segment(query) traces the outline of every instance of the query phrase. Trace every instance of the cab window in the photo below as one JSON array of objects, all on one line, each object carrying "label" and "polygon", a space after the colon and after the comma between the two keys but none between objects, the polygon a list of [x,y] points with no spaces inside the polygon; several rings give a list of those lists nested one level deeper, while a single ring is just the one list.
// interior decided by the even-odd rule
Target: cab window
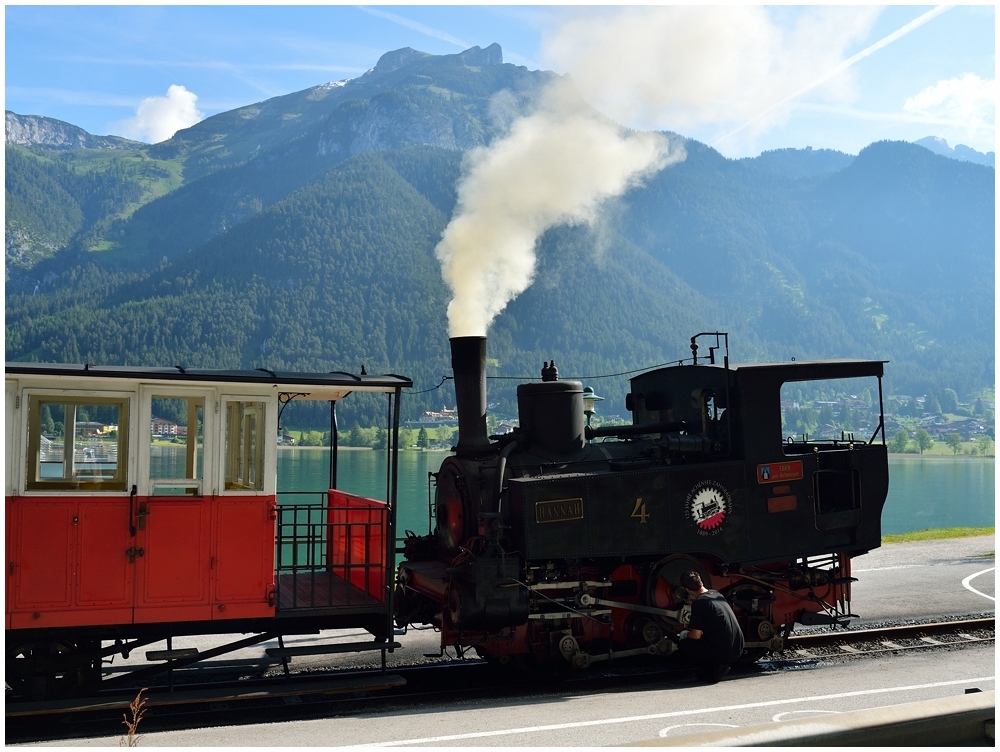
[{"label": "cab window", "polygon": [[28,455],[26,485],[27,490],[57,489],[68,490],[126,490],[129,407],[128,397],[114,398],[31,395],[28,401]]}]

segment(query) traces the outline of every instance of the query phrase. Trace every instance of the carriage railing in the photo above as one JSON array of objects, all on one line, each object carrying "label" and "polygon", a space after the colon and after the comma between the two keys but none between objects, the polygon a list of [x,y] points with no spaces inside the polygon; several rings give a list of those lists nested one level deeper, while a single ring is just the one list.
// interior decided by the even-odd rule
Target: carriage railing
[{"label": "carriage railing", "polygon": [[329,609],[377,606],[386,602],[386,536],[388,532],[388,506],[383,502],[330,490],[322,494],[286,493],[278,495],[276,530],[276,579],[278,610],[301,609]]}]

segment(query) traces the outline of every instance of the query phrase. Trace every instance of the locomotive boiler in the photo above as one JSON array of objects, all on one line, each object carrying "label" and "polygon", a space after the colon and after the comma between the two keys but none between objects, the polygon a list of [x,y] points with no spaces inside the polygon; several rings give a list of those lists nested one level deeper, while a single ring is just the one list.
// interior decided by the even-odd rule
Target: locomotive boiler
[{"label": "locomotive boiler", "polygon": [[[692,358],[678,365],[648,371],[632,378],[626,402],[631,424],[591,428],[585,421],[584,390],[580,381],[560,379],[554,363],[544,365],[541,380],[517,387],[518,428],[506,435],[488,436],[486,408],[486,339],[459,336],[451,340],[459,428],[456,452],[441,464],[434,491],[435,525],[428,536],[407,535],[394,598],[396,626],[431,625],[440,630],[442,647],[469,648],[497,663],[565,662],[575,667],[627,656],[670,654],[691,613],[678,575],[692,569],[730,601],[744,632],[749,659],[779,649],[795,625],[842,625],[850,618],[851,558],[880,546],[880,518],[888,487],[881,381],[884,361],[838,360],[737,365],[729,363],[727,334],[714,332],[691,337]],[[822,438],[784,436],[781,407],[788,394],[817,383],[854,384],[869,384],[865,437],[845,431]],[[707,357],[698,357],[699,340],[715,337]]]}]

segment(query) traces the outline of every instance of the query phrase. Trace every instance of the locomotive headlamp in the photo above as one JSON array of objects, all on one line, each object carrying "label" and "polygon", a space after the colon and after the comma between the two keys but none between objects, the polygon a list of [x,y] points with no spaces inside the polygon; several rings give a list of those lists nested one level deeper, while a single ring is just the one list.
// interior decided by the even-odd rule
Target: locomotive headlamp
[{"label": "locomotive headlamp", "polygon": [[604,400],[604,398],[596,395],[592,387],[587,387],[583,388],[582,400],[583,398],[584,411],[587,421],[587,426],[590,426],[592,416],[596,413],[595,402]]},{"label": "locomotive headlamp", "polygon": [[588,419],[588,426],[590,418],[596,413],[595,403],[598,401],[603,401],[605,398],[596,395],[592,387],[587,386],[583,390],[584,413]]}]

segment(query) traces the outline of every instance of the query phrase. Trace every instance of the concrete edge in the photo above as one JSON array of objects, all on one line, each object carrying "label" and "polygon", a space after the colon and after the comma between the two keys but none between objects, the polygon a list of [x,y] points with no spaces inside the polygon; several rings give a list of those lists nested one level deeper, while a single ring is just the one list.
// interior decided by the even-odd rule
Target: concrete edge
[{"label": "concrete edge", "polygon": [[995,714],[995,690],[879,708],[739,728],[637,742],[621,746],[684,747],[759,746],[949,746],[979,742],[984,743],[992,740]]}]

